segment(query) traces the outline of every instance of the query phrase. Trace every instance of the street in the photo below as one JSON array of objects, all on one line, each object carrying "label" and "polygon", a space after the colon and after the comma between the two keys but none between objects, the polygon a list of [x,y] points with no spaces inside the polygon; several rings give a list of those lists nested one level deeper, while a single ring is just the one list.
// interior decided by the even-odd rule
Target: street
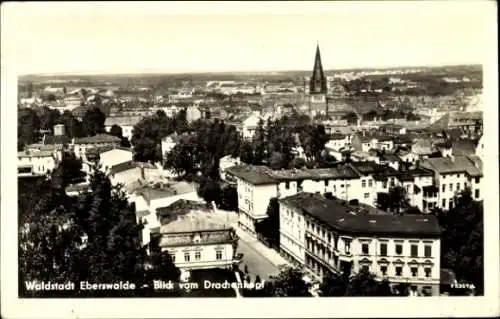
[{"label": "street", "polygon": [[239,238],[237,252],[244,254],[242,263],[240,264],[240,268],[243,272],[245,265],[247,266],[251,279],[254,280],[256,275],[259,275],[262,280],[267,280],[271,274],[278,272],[278,268],[274,265],[265,257],[259,253],[245,241]]}]

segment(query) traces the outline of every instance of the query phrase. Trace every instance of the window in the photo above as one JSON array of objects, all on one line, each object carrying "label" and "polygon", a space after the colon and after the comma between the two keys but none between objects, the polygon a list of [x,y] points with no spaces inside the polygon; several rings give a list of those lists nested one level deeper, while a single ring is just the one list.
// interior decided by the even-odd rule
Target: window
[{"label": "window", "polygon": [[387,182],[383,182],[383,187],[384,189],[387,188]]},{"label": "window", "polygon": [[426,278],[430,278],[431,276],[431,268],[426,268],[424,269],[425,275]]},{"label": "window", "polygon": [[174,264],[175,262],[175,254],[170,254],[171,259]]},{"label": "window", "polygon": [[362,253],[365,254],[369,254],[369,245],[367,244],[362,244]]},{"label": "window", "polygon": [[344,188],[344,184],[341,184],[341,188]]},{"label": "window", "polygon": [[443,179],[446,179],[446,176],[448,175],[442,175]]},{"label": "window", "polygon": [[366,180],[362,180],[362,187],[365,188],[366,186]]},{"label": "window", "polygon": [[290,188],[290,184],[287,180],[287,182],[285,182],[285,188],[288,189]]},{"label": "window", "polygon": [[446,207],[446,199],[442,199],[442,208],[445,209]]},{"label": "window", "polygon": [[396,244],[395,249],[395,251],[397,255],[401,255],[402,254],[403,246],[402,244]]},{"label": "window", "polygon": [[411,257],[418,257],[418,245],[414,244],[412,244],[411,247]]},{"label": "window", "polygon": [[190,256],[189,252],[185,252],[187,253],[184,253],[184,258],[186,262],[189,262],[190,260]]},{"label": "window", "polygon": [[442,192],[445,192],[446,185],[444,183],[442,186]]},{"label": "window", "polygon": [[368,186],[371,187],[372,187],[373,182],[372,184],[372,182],[374,181],[370,180],[368,182]]},{"label": "window", "polygon": [[380,270],[383,276],[384,274],[384,277],[387,273],[387,266],[382,266],[381,265]]},{"label": "window", "polygon": [[364,264],[361,268],[361,270],[365,272],[369,272],[369,266],[365,265]]},{"label": "window", "polygon": [[417,277],[418,275],[418,268],[416,267],[411,267],[412,278],[413,277]]},{"label": "window", "polygon": [[461,174],[459,172],[457,175],[457,178],[460,178],[461,176]]},{"label": "window", "polygon": [[380,255],[383,256],[387,256],[387,244],[385,243],[381,243],[380,246]]},{"label": "window", "polygon": [[475,177],[475,182],[477,185],[480,181],[480,177]]},{"label": "window", "polygon": [[424,252],[424,256],[427,257],[431,257],[432,253],[432,246],[430,245],[425,245]]},{"label": "window", "polygon": [[459,191],[460,189],[460,183],[457,183],[456,186],[456,190]]},{"label": "window", "polygon": [[220,250],[216,250],[216,260],[221,260],[222,258],[222,251]]},{"label": "window", "polygon": [[453,199],[449,199],[449,209],[451,210],[453,207]]},{"label": "window", "polygon": [[396,276],[401,276],[402,274],[402,268],[401,266],[397,266],[396,268],[395,266]]},{"label": "window", "polygon": [[369,198],[369,193],[364,193],[364,198],[367,199]]},{"label": "window", "polygon": [[481,190],[477,189],[475,191],[475,197],[476,199],[480,197],[480,191]]},{"label": "window", "polygon": [[325,187],[328,187],[329,182],[330,181],[326,180],[324,182]]},{"label": "window", "polygon": [[449,185],[449,191],[453,191],[453,185],[451,182]]}]

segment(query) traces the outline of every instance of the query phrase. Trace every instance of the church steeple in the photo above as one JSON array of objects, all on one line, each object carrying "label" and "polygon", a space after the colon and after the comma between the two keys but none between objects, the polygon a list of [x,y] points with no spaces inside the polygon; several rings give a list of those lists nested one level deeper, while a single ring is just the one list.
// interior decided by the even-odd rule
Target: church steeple
[{"label": "church steeple", "polygon": [[323,70],[320,53],[319,44],[317,45],[315,60],[312,76],[310,80],[310,93],[313,94],[315,93],[320,94],[327,94],[327,83],[325,75]]}]

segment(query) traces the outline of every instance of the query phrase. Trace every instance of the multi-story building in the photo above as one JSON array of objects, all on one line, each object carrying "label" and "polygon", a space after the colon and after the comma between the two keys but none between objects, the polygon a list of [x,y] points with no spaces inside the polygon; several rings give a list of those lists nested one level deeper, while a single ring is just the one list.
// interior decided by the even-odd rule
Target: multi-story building
[{"label": "multi-story building", "polygon": [[90,137],[76,138],[73,139],[72,144],[73,150],[77,158],[80,158],[86,161],[86,150],[97,147],[115,146],[119,146],[121,141],[118,137],[107,134],[98,134]]},{"label": "multi-story building", "polygon": [[42,150],[26,150],[18,153],[18,175],[22,176],[33,175],[45,175],[50,173],[56,166],[56,159],[53,151],[49,150],[44,151]]},{"label": "multi-story building", "polygon": [[114,116],[112,117],[107,117],[104,124],[106,132],[110,132],[113,125],[118,125],[122,130],[122,136],[130,140],[132,139],[134,126],[143,118],[140,116]]},{"label": "multi-story building", "polygon": [[222,268],[229,268],[233,265],[236,249],[237,237],[234,228],[227,224],[216,219],[204,203],[199,204],[193,203],[186,205],[186,201],[179,201],[167,207],[157,210],[162,225],[151,234],[159,237],[159,248],[163,251],[168,251],[175,265],[183,270]]},{"label": "multi-story building", "polygon": [[466,156],[455,156],[425,159],[420,166],[434,172],[434,184],[437,188],[437,193],[438,207],[445,210],[453,209],[456,194],[467,187],[471,189],[473,200],[482,200],[481,181],[483,176],[482,167],[482,161],[478,156],[472,155]]},{"label": "multi-story building", "polygon": [[237,165],[226,169],[228,173],[236,179],[238,195],[239,216],[239,226],[251,234],[255,236],[255,223],[267,217],[266,212],[270,199],[274,197],[279,198],[293,195],[299,192],[309,192],[321,194],[328,194],[347,200],[357,199],[361,202],[373,203],[373,195],[369,192],[363,193],[363,183],[358,172],[349,165],[337,168],[321,169],[288,170],[274,171],[264,166]]},{"label": "multi-story building", "polygon": [[393,284],[410,284],[412,291],[420,291],[428,295],[438,295],[440,282],[440,230],[436,216],[409,215],[393,216],[363,205],[353,205],[338,201],[326,199],[319,194],[301,193],[280,199],[280,250],[290,261],[305,267],[314,277],[321,278],[328,273],[344,273],[350,275],[364,269],[374,273],[378,280],[387,279]]}]

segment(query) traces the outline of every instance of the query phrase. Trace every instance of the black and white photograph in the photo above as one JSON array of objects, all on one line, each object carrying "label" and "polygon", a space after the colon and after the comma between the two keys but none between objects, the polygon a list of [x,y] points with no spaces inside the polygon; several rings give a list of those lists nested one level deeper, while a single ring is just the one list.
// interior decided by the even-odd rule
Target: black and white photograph
[{"label": "black and white photograph", "polygon": [[[461,316],[459,309],[476,304],[469,314],[498,315],[498,111],[495,2],[484,1],[396,1],[168,2],[89,2],[2,3],[2,288],[14,302],[2,302],[2,316],[9,318],[46,317],[152,317],[165,312],[122,312],[150,301],[169,307],[176,317],[308,316],[302,305],[326,316],[389,315],[399,307],[402,315]],[[23,302],[47,303],[47,311],[21,309]],[[276,309],[265,312],[259,302]],[[375,302],[371,312],[364,303]],[[233,299],[241,306],[226,306]]]}]

